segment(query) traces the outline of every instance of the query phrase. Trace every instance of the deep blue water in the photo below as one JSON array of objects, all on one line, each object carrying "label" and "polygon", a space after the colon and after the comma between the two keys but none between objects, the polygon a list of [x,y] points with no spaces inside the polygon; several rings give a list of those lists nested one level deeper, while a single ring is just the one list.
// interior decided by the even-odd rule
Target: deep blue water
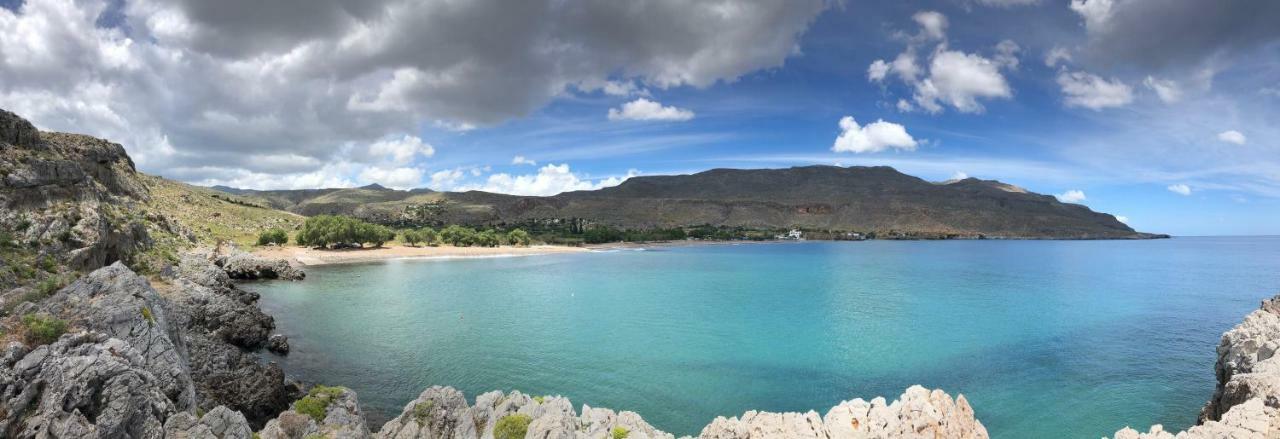
[{"label": "deep blue water", "polygon": [[292,341],[293,353],[278,360],[289,374],[305,381],[353,387],[378,424],[431,384],[455,386],[471,396],[493,389],[564,395],[581,404],[636,411],[661,430],[694,435],[716,415],[735,416],[749,409],[824,412],[840,400],[886,395],[891,401],[912,383],[966,395],[994,437],[1101,437],[1125,426],[1161,423],[1176,430],[1189,426],[1212,391],[1214,350],[1220,336],[1267,297],[1280,292],[1280,237],[1234,237],[1131,241],[879,241],[697,246],[636,251],[448,261],[407,261],[310,268],[307,281],[249,284],[263,294],[263,306]]}]

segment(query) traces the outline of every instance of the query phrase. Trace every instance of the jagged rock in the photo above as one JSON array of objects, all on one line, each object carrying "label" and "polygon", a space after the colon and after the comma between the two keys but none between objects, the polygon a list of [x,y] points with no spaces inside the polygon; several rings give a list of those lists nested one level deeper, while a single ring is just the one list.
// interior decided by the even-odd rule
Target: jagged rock
[{"label": "jagged rock", "polygon": [[269,337],[267,343],[267,349],[272,352],[283,355],[287,355],[290,351],[290,347],[286,336],[282,334],[274,334]]},{"label": "jagged rock", "polygon": [[8,111],[0,110],[0,144],[6,143],[21,146],[33,146],[39,144],[40,140],[39,132],[31,123],[17,115]]},{"label": "jagged rock", "polygon": [[301,439],[316,436],[333,439],[358,439],[369,438],[370,434],[359,406],[355,392],[341,387],[339,393],[330,399],[325,409],[323,421],[319,422],[307,415],[296,411],[296,404],[289,410],[281,413],[279,417],[267,423],[260,433],[261,439]]},{"label": "jagged rock", "polygon": [[147,369],[144,355],[125,341],[96,332],[82,332],[64,336],[55,343],[36,348],[0,372],[0,409],[4,414],[0,419],[0,436],[10,438],[81,437],[123,438],[163,438],[162,424],[176,410],[162,390],[162,383]]},{"label": "jagged rock", "polygon": [[1263,438],[1272,439],[1280,437],[1280,420],[1277,416],[1277,410],[1264,404],[1262,398],[1253,398],[1246,402],[1235,406],[1222,415],[1220,420],[1204,422],[1185,431],[1174,434],[1163,430],[1161,425],[1152,426],[1145,434],[1129,428],[1122,429],[1114,435],[1114,439],[1228,439]]},{"label": "jagged rock", "polygon": [[252,432],[243,414],[229,409],[224,406],[218,406],[199,418],[187,412],[180,412],[167,419],[164,425],[165,438],[170,439],[248,439],[252,437]]},{"label": "jagged rock", "polygon": [[186,410],[195,406],[195,391],[188,367],[187,349],[178,327],[170,323],[168,305],[150,285],[148,281],[118,262],[94,271],[61,290],[42,304],[43,310],[68,321],[74,326],[100,332],[127,342],[141,353],[143,367],[155,377],[165,395],[178,410]]},{"label": "jagged rock", "polygon": [[260,427],[277,414],[286,409],[299,393],[298,385],[286,381],[283,370],[275,363],[262,363],[252,354],[244,351],[263,347],[275,322],[256,306],[258,294],[238,289],[224,271],[213,263],[211,254],[207,252],[192,252],[183,255],[168,295],[179,312],[190,357],[190,367],[197,392],[202,398],[200,405],[205,408],[222,405],[243,413],[252,427]]},{"label": "jagged rock", "polygon": [[301,270],[294,267],[286,260],[261,258],[245,252],[236,251],[228,255],[218,258],[218,263],[231,278],[244,280],[265,279],[300,280],[305,278],[305,273]]}]

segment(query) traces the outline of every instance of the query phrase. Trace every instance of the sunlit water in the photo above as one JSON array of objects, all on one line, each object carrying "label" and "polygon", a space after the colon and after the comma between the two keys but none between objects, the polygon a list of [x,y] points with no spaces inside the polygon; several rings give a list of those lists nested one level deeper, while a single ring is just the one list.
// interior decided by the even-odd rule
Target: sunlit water
[{"label": "sunlit water", "polygon": [[694,435],[716,415],[736,416],[749,409],[788,411],[824,410],[844,399],[885,395],[892,399],[913,383],[965,394],[994,437],[1100,437],[1127,425],[1186,428],[1212,391],[1214,350],[1220,336],[1266,297],[1280,292],[1280,238],[1184,238],[1148,241],[977,241],[808,243],[698,246],[650,250],[450,261],[406,261],[311,268],[305,281],[248,284],[263,294],[262,304],[292,341],[293,353],[278,360],[289,374],[304,381],[345,385],[357,391],[376,428],[428,385],[455,386],[471,396],[493,389],[565,395],[578,404],[636,411],[661,430]]}]

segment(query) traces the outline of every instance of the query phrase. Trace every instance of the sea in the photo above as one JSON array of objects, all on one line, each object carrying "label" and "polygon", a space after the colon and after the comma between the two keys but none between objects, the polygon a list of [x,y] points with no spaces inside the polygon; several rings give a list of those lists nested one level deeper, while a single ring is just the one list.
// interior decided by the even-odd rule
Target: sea
[{"label": "sea", "polygon": [[737,416],[748,410],[819,412],[848,399],[884,396],[891,402],[912,384],[964,395],[994,438],[1099,438],[1129,425],[1144,431],[1154,423],[1173,431],[1191,426],[1214,388],[1215,349],[1222,334],[1280,290],[1280,237],[1178,237],[1170,239],[1122,241],[1007,241],[1001,240],[727,243],[604,250],[581,253],[474,259],[415,260],[309,267],[306,281],[248,282],[293,348],[287,356],[267,355],[296,380],[354,388],[374,430],[430,385],[450,385],[473,397],[491,390],[567,396],[577,405],[635,411],[661,431],[694,436],[716,416]]}]

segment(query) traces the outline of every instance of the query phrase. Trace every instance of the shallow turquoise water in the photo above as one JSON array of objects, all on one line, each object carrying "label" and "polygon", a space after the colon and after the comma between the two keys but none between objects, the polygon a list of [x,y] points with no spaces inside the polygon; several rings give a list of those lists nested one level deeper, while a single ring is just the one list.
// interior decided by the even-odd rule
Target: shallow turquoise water
[{"label": "shallow turquoise water", "polygon": [[437,261],[408,261],[310,268],[307,281],[249,284],[263,294],[263,307],[275,316],[280,331],[290,336],[293,353],[275,360],[300,380],[353,387],[378,426],[430,384],[453,385],[473,397],[482,391],[518,389],[531,394],[562,394],[581,404],[636,411],[659,428],[678,434],[695,434],[716,415],[735,416],[749,409],[788,411],[824,410],[844,399],[895,396],[913,383],[965,394],[994,437],[1100,437],[1127,425],[1163,424],[1180,430],[1191,424],[1212,390],[1217,339],[1266,297],[1280,292],[1280,237],[1184,238],[1149,241],[887,241],[726,245],[513,258]]}]

